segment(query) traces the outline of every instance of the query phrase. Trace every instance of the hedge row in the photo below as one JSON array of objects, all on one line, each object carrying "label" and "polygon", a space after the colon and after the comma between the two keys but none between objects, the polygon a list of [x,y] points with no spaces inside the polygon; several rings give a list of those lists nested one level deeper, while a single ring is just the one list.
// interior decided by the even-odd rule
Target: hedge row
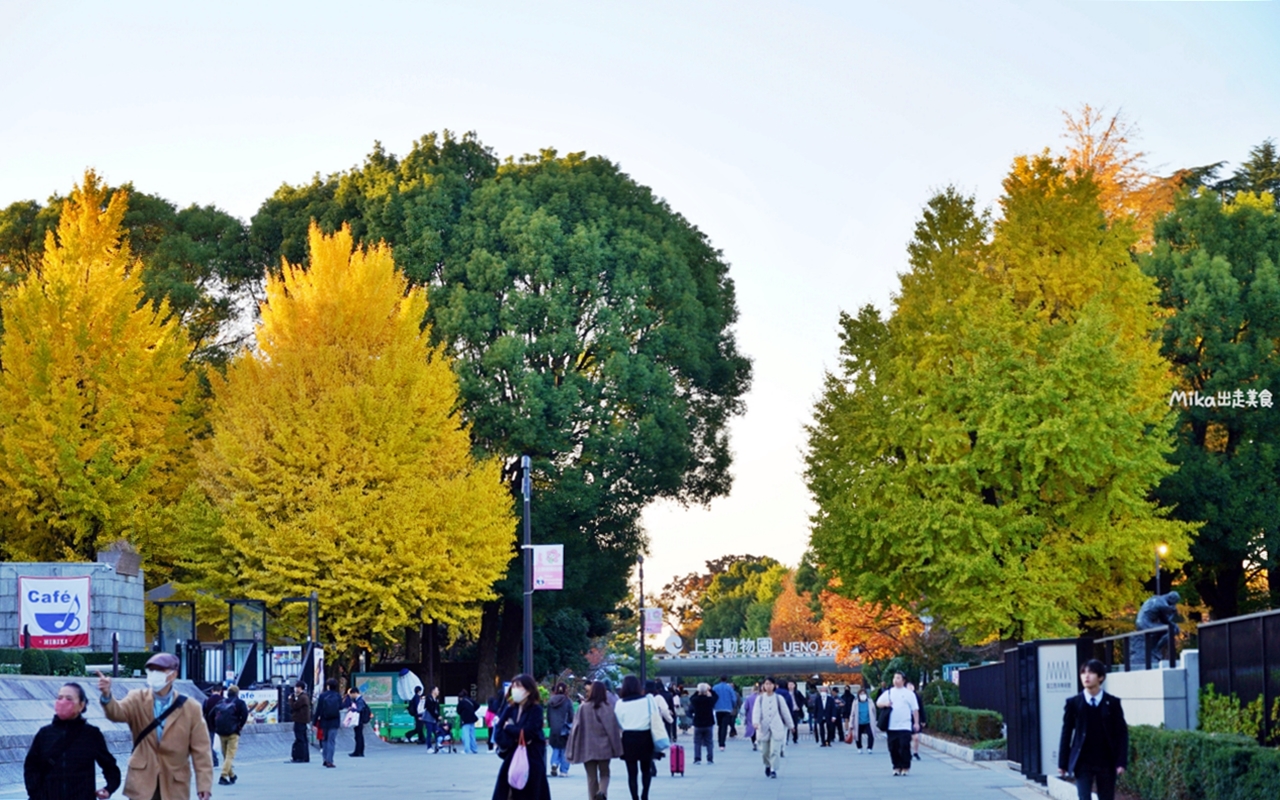
[{"label": "hedge row", "polygon": [[[103,664],[111,661],[111,653],[77,653],[58,650],[49,650],[10,648],[0,648],[0,664],[19,665],[21,674],[67,676],[85,676],[87,663]],[[149,652],[121,652],[119,661],[122,674],[129,675],[135,670],[142,670],[147,660],[154,654]]]},{"label": "hedge row", "polygon": [[1003,736],[1001,715],[997,712],[986,710],[976,710],[958,706],[939,706],[926,704],[925,711],[927,725],[930,730],[978,741],[998,739]]},{"label": "hedge row", "polygon": [[1148,726],[1131,726],[1130,731],[1130,764],[1119,785],[1122,790],[1143,800],[1276,800],[1280,795],[1280,750],[1262,747],[1248,737],[1192,731],[1160,729]]}]

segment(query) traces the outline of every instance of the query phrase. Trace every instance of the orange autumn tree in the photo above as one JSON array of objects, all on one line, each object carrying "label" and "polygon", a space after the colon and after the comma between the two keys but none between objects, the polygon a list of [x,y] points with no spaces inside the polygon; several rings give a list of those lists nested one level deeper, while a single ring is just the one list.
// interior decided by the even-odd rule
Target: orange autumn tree
[{"label": "orange autumn tree", "polygon": [[820,597],[826,638],[837,643],[840,659],[849,663],[882,660],[898,654],[904,649],[912,638],[923,632],[923,625],[914,614],[897,606],[889,606],[847,598],[835,593],[833,586],[822,591]]},{"label": "orange autumn tree", "polygon": [[793,570],[783,580],[782,591],[774,603],[773,614],[769,629],[770,637],[775,641],[775,647],[780,647],[781,643],[798,641],[815,642],[822,640],[822,627],[814,618],[811,592],[798,592],[795,585],[795,575]]},{"label": "orange autumn tree", "polygon": [[1067,131],[1062,135],[1069,142],[1064,157],[1068,175],[1075,177],[1091,172],[1099,191],[1098,202],[1110,222],[1126,220],[1140,237],[1134,249],[1148,252],[1153,244],[1153,227],[1156,219],[1172,209],[1179,181],[1179,176],[1167,178],[1157,176],[1146,170],[1144,162],[1147,153],[1131,148],[1131,139],[1137,139],[1138,129],[1119,112],[1107,118],[1104,110],[1084,104],[1076,116],[1063,111]]}]

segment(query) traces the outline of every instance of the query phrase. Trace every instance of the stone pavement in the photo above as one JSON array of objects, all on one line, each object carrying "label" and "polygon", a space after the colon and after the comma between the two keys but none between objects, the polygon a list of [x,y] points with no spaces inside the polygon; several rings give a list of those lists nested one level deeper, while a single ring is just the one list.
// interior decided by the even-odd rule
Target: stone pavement
[{"label": "stone pavement", "polygon": [[[790,746],[780,764],[778,779],[766,779],[760,758],[743,739],[731,739],[725,753],[717,752],[714,765],[692,763],[691,737],[681,737],[689,747],[686,778],[670,776],[666,760],[659,762],[659,776],[652,781],[651,800],[673,800],[677,798],[752,800],[913,800],[1045,800],[1046,796],[1028,788],[1021,775],[1008,769],[1003,761],[984,766],[966,762],[923,748],[908,777],[894,777],[883,739],[878,741],[873,755],[862,755],[853,747],[840,743],[824,749],[807,740]],[[427,795],[452,800],[490,800],[499,759],[483,750],[479,755],[430,754],[417,745],[387,744],[371,738],[366,759],[350,759],[351,735],[345,730],[338,744],[337,769],[324,769],[315,750],[311,764],[288,764],[286,747],[275,760],[237,762],[238,783],[232,786],[213,786],[217,800],[313,800],[339,798],[386,800]],[[569,777],[549,779],[554,800],[587,800],[583,769],[575,764]],[[615,759],[609,796],[614,800],[629,800],[624,764]],[[0,791],[0,799],[22,798],[26,794],[12,789]]]}]

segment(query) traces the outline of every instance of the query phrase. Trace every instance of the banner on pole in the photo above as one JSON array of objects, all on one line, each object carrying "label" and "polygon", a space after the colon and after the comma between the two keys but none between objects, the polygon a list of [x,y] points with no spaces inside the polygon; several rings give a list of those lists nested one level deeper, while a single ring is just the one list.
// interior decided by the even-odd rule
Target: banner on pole
[{"label": "banner on pole", "polygon": [[563,590],[564,545],[560,544],[553,545],[532,545],[534,559],[533,574],[533,587],[534,591],[543,590]]},{"label": "banner on pole", "polygon": [[645,618],[644,623],[644,631],[646,635],[653,634],[661,634],[663,627],[663,613],[661,608],[645,608],[644,611]]},{"label": "banner on pole", "polygon": [[88,648],[90,644],[89,623],[90,577],[38,577],[18,576],[19,627],[18,634],[20,646],[24,627],[30,632],[31,647],[39,649]]}]

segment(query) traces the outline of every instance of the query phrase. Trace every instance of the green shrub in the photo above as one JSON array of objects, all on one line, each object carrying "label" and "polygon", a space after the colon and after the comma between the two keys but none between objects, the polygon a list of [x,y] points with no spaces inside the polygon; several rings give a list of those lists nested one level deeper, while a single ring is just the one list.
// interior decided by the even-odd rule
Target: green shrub
[{"label": "green shrub", "polygon": [[58,676],[72,676],[79,677],[85,675],[85,659],[80,653],[53,650],[48,652],[50,674]]},{"label": "green shrub", "polygon": [[1254,740],[1240,735],[1160,729],[1148,726],[1131,726],[1129,767],[1119,784],[1123,791],[1144,800],[1274,800],[1280,796],[1280,751],[1259,746]]},{"label": "green shrub", "polygon": [[939,706],[927,704],[925,708],[927,725],[930,730],[978,741],[997,739],[1002,736],[1002,718],[999,713],[987,710],[978,710],[957,706]]},{"label": "green shrub", "polygon": [[1007,749],[1007,742],[1005,738],[978,741],[973,747],[972,750],[1003,750]]},{"label": "green shrub", "polygon": [[48,656],[45,651],[36,649],[27,649],[22,651],[20,663],[21,667],[21,674],[30,675],[49,675],[51,670]]},{"label": "green shrub", "polygon": [[961,706],[959,687],[950,681],[939,679],[930,682],[921,689],[920,693],[924,704],[953,707]]}]

